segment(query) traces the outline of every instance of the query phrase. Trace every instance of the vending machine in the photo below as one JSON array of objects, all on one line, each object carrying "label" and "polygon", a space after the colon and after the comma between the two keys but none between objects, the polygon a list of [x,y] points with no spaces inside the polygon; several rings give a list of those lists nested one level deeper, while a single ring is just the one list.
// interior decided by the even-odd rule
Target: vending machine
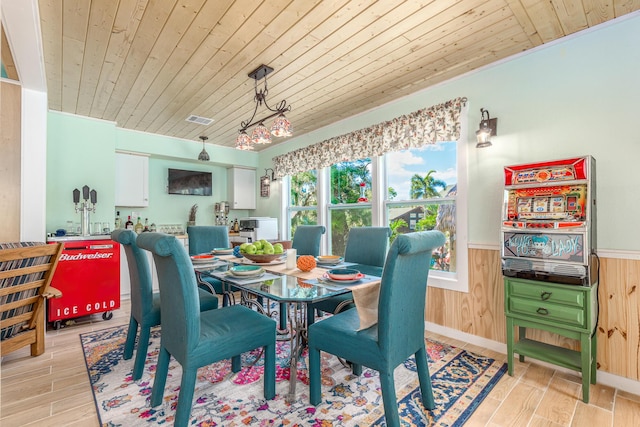
[{"label": "vending machine", "polygon": [[503,276],[572,285],[591,286],[598,281],[595,250],[597,245],[596,230],[596,216],[595,159],[590,156],[572,158],[504,167],[504,199],[501,232],[502,242],[501,252]]}]

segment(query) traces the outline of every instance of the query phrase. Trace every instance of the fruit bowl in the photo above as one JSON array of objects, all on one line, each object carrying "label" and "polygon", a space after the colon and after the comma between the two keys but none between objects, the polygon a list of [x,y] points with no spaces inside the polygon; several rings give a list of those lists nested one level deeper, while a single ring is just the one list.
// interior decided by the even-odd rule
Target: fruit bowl
[{"label": "fruit bowl", "polygon": [[242,253],[243,256],[248,259],[254,262],[259,263],[269,263],[284,256],[284,254],[254,254]]}]

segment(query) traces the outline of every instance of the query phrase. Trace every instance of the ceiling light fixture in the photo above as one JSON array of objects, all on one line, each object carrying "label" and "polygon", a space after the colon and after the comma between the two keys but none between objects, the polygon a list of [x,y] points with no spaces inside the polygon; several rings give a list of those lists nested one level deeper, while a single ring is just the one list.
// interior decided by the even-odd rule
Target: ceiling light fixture
[{"label": "ceiling light fixture", "polygon": [[[249,120],[241,122],[241,126],[236,142],[236,148],[243,150],[252,150],[254,144],[268,144],[272,142],[271,135],[279,137],[286,137],[292,135],[292,125],[283,113],[291,111],[291,106],[286,104],[286,100],[282,100],[273,108],[269,106],[266,99],[268,92],[266,76],[274,69],[263,64],[247,75],[254,80],[254,86],[255,94],[254,98],[255,104],[254,112]],[[271,114],[261,119],[254,120],[259,107],[263,105],[273,114]],[[271,118],[276,117],[270,129],[264,125],[264,121],[271,119]],[[258,87],[258,81],[264,78],[264,88],[259,90]],[[248,128],[257,125],[253,130],[250,137],[247,133]]]},{"label": "ceiling light fixture", "polygon": [[201,139],[203,144],[203,148],[201,152],[200,152],[198,156],[198,160],[203,161],[208,161],[210,160],[210,156],[209,155],[205,149],[205,141],[209,138],[206,136],[200,136],[199,138]]},{"label": "ceiling light fixture", "polygon": [[481,108],[481,120],[479,124],[479,129],[476,133],[477,143],[476,148],[481,148],[490,147],[492,144],[490,138],[492,136],[496,136],[497,128],[497,118],[490,119],[488,110]]}]

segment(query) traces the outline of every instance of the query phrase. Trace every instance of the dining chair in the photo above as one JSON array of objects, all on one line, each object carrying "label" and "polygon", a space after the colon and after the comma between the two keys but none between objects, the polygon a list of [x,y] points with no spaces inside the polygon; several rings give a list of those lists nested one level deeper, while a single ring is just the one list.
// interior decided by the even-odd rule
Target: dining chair
[{"label": "dining chair", "polygon": [[[389,247],[389,239],[391,235],[391,229],[388,227],[351,227],[348,233],[346,246],[345,250],[344,261],[357,264],[348,268],[354,268],[365,274],[369,275],[380,276],[382,271]],[[314,324],[316,311],[331,313],[335,313],[336,310],[341,311],[354,307],[352,293],[348,292],[311,305],[307,313],[308,316],[307,325]]]},{"label": "dining chair", "polygon": [[[111,239],[121,244],[124,250],[128,265],[131,288],[130,307],[130,319],[123,357],[126,361],[132,358],[139,327],[138,346],[134,363],[133,374],[133,380],[138,380],[142,377],[150,336],[151,328],[161,324],[160,301],[160,292],[153,292],[152,274],[147,255],[136,243],[137,234],[133,230],[123,229],[116,229],[111,234]],[[198,288],[200,310],[209,310],[218,308],[218,297],[209,292]]]},{"label": "dining chair", "polygon": [[326,230],[325,226],[317,225],[300,225],[296,227],[292,241],[292,248],[295,249],[298,256],[303,255],[307,255],[318,256],[320,253],[320,247],[322,235],[325,234]]},{"label": "dining chair", "polygon": [[399,235],[392,244],[386,259],[379,288],[377,323],[360,331],[360,319],[357,308],[342,312],[310,326],[308,332],[310,391],[310,403],[317,406],[321,400],[321,365],[320,352],[324,351],[353,362],[353,373],[360,372],[363,365],[379,372],[386,422],[388,427],[400,427],[394,380],[394,369],[413,354],[417,366],[422,402],[426,409],[431,410],[435,408],[426,352],[424,322],[427,282],[432,251],[445,243],[445,235],[437,230]]},{"label": "dining chair", "polygon": [[190,416],[196,378],[198,368],[231,357],[231,370],[237,373],[241,368],[241,353],[262,347],[264,354],[264,399],[272,399],[275,395],[275,348],[276,324],[272,319],[241,305],[232,305],[214,310],[199,312],[196,277],[191,261],[183,245],[173,236],[160,233],[150,232],[141,234],[137,240],[138,246],[152,252],[158,275],[161,298],[161,336],[160,349],[151,396],[151,406],[156,407],[162,403],[170,359],[172,355],[182,367],[182,376],[175,417],[175,427],[187,426]]},{"label": "dining chair", "polygon": [[[196,255],[205,253],[209,253],[216,248],[228,248],[231,246],[229,240],[229,228],[226,226],[188,226],[187,228],[189,255]],[[223,306],[230,305],[230,299],[224,291],[222,282],[216,278],[203,276],[196,272],[196,277],[199,284],[202,288],[208,289],[212,289],[218,294],[223,295]]]}]

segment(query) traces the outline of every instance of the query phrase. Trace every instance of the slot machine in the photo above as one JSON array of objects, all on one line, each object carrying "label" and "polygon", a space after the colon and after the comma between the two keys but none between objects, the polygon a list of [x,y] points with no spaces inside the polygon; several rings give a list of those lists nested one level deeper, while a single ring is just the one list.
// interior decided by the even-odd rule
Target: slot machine
[{"label": "slot machine", "polygon": [[595,160],[590,156],[504,167],[504,203],[501,232],[502,240],[501,254],[502,260],[502,271],[504,276],[575,285],[592,286],[597,280],[597,263],[595,259],[596,233]]}]

